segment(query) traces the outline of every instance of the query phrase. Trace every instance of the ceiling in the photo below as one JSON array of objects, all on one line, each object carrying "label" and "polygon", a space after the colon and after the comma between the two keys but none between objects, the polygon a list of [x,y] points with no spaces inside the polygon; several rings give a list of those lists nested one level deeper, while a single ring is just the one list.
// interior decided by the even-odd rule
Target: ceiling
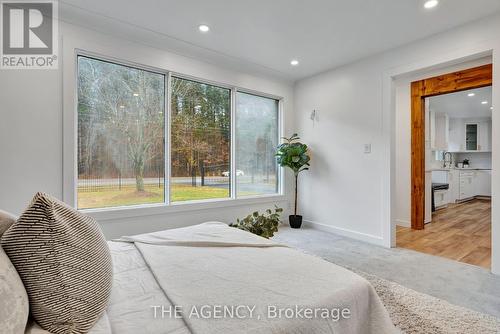
[{"label": "ceiling", "polygon": [[[295,80],[299,79],[435,34],[500,11],[500,0],[440,0],[439,6],[431,10],[423,9],[423,0],[255,0],[248,1],[222,0],[60,0],[60,18],[65,21],[86,26],[191,57],[200,58],[208,62],[237,69]],[[198,30],[199,24],[207,24],[211,30],[203,35]],[[300,64],[294,67],[289,64],[292,59],[298,59]]]},{"label": "ceiling", "polygon": [[[450,118],[478,118],[491,117],[492,113],[491,107],[492,95],[492,86],[487,87],[443,95],[436,96],[430,98],[430,109],[438,113],[447,113]],[[467,95],[471,93],[475,93],[472,97]],[[482,104],[483,101],[487,101],[487,104]]]}]

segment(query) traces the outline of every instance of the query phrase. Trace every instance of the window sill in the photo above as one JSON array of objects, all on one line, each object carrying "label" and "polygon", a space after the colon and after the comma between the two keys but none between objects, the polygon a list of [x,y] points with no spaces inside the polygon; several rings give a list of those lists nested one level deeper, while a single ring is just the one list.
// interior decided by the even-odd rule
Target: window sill
[{"label": "window sill", "polygon": [[226,199],[206,200],[194,201],[178,202],[167,205],[163,203],[146,205],[121,207],[94,209],[90,209],[78,210],[83,213],[90,216],[100,222],[118,219],[138,217],[143,217],[157,215],[163,215],[173,213],[180,213],[184,212],[217,209],[242,206],[272,202],[283,202],[287,200],[286,196],[279,194],[273,195],[264,195],[234,199]]}]

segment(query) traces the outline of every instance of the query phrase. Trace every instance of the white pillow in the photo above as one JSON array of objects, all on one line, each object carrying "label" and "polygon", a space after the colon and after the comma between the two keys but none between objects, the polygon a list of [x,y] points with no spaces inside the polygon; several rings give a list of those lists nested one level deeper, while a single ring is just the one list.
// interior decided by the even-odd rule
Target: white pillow
[{"label": "white pillow", "polygon": [[[2,248],[0,246],[0,328],[2,332],[9,333],[23,333],[28,319],[29,309],[29,304],[27,294],[24,286],[15,268]],[[0,238],[5,231],[17,220],[17,217],[7,212],[0,210]]]},{"label": "white pillow", "polygon": [[20,334],[24,333],[25,327],[27,323],[29,312],[29,306],[28,297],[24,286],[16,270],[8,257],[2,248],[0,246],[0,332],[5,333]]},{"label": "white pillow", "polygon": [[0,238],[6,230],[14,223],[15,223],[18,217],[15,216],[5,211],[1,210],[0,211]]}]

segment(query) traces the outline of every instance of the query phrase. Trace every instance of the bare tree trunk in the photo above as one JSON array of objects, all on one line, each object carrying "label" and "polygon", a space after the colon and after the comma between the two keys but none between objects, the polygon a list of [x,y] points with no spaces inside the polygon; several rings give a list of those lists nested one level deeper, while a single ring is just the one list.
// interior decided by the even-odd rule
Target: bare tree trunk
[{"label": "bare tree trunk", "polygon": [[144,185],[144,163],[140,162],[139,162],[135,164],[134,168],[135,172],[136,184],[136,190],[140,192],[141,192],[145,190]]}]

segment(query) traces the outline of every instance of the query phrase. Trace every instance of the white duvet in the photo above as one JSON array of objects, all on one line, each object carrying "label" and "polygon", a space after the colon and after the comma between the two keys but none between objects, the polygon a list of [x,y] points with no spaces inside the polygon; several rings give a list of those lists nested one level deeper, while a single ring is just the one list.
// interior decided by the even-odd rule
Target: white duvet
[{"label": "white duvet", "polygon": [[92,330],[91,334],[166,333],[297,333],[311,334],[322,333],[379,333],[383,334],[396,333],[388,314],[373,288],[365,279],[341,267],[221,223],[205,223],[197,226],[122,238],[116,242],[109,242],[114,262],[114,284],[109,306],[106,313]]}]

